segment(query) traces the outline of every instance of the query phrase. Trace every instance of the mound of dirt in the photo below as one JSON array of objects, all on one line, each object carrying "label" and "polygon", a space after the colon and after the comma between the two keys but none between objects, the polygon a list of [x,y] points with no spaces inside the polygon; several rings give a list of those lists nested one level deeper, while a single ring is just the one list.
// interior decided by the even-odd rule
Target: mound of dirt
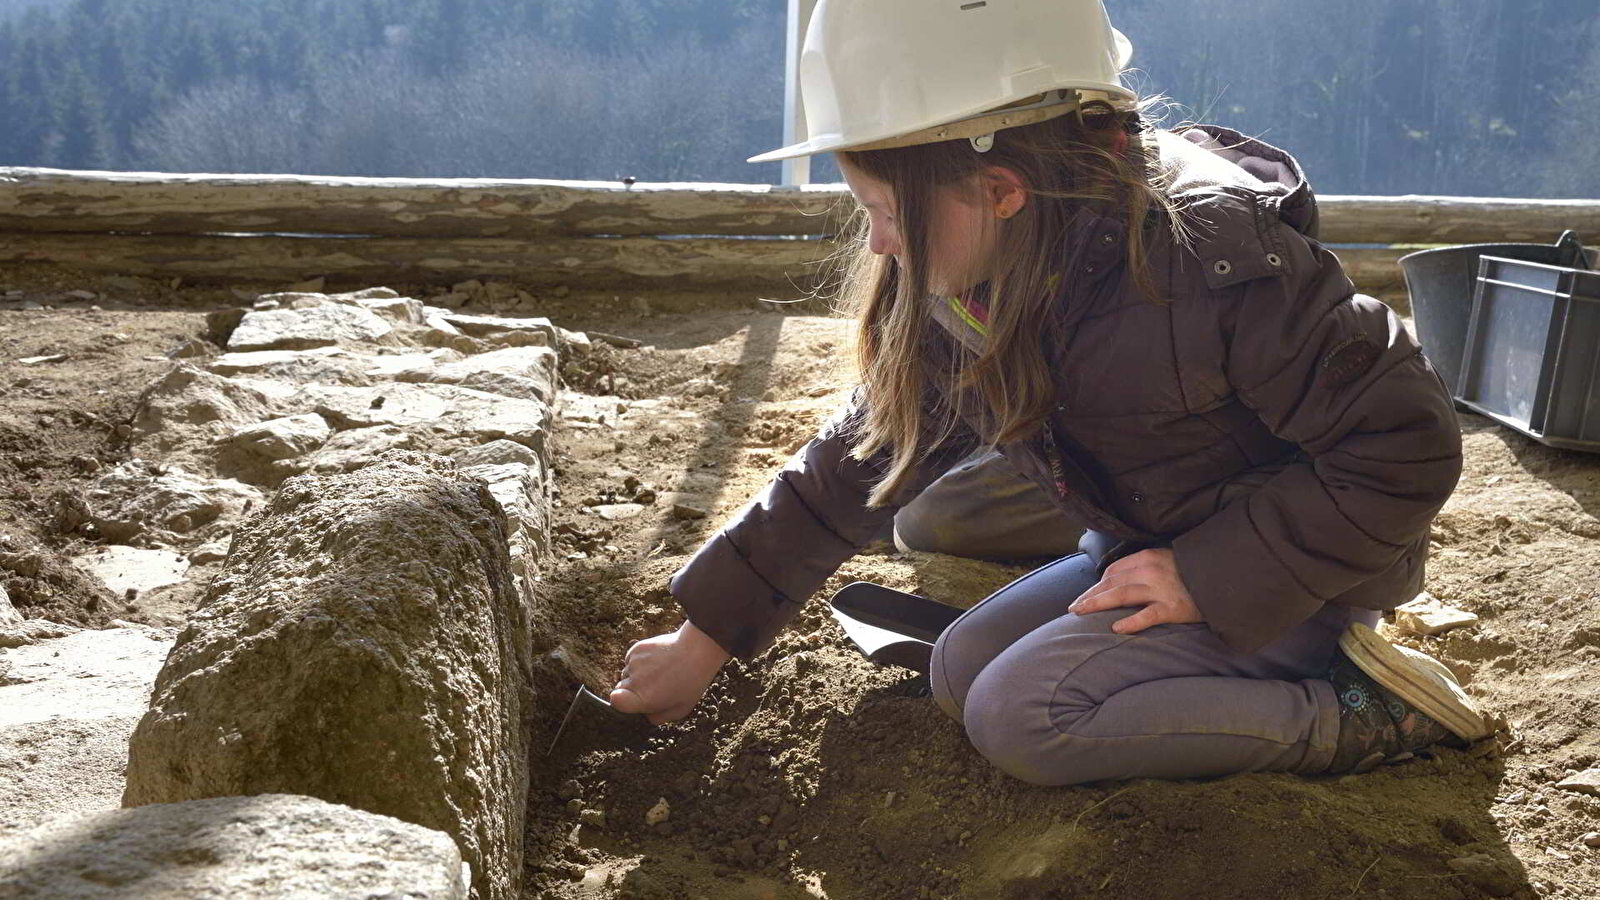
[{"label": "mound of dirt", "polygon": [[[1488,710],[1506,717],[1505,739],[1463,752],[1445,750],[1363,776],[1312,778],[1260,774],[1178,783],[1145,780],[1059,789],[1033,788],[995,772],[935,707],[921,678],[865,662],[815,599],[769,653],[748,664],[731,664],[693,714],[630,746],[564,740],[533,776],[526,822],[527,898],[681,897],[909,900],[926,897],[1308,898],[1371,897],[1471,900],[1485,896],[1579,900],[1600,896],[1599,851],[1582,840],[1600,828],[1600,798],[1562,784],[1600,761],[1600,458],[1541,446],[1465,413],[1466,474],[1435,527],[1427,589],[1446,604],[1477,614],[1478,623],[1430,637],[1388,633],[1447,662]],[[563,346],[553,479],[555,564],[539,575],[534,674],[540,695],[569,695],[576,680],[608,689],[630,642],[677,627],[682,615],[664,589],[667,578],[845,398],[849,322],[817,316],[788,316],[709,305],[692,313],[651,314],[648,302],[573,300],[534,309],[563,328],[637,339]],[[60,557],[85,539],[56,531],[50,501],[59,489],[86,490],[94,471],[127,457],[115,426],[128,422],[137,393],[168,366],[142,360],[207,332],[201,313],[74,310],[2,311],[0,350],[0,527]],[[1020,571],[877,549],[848,562],[825,590],[863,579],[965,605]],[[555,733],[561,709],[533,725],[536,754]],[[25,366],[16,359],[65,352],[67,361]],[[39,600],[13,587],[19,609]]]}]

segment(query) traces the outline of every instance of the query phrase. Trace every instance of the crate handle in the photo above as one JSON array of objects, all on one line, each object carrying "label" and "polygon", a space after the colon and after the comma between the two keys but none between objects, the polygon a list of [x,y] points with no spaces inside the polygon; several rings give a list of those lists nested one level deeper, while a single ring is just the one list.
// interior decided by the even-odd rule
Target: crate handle
[{"label": "crate handle", "polygon": [[1583,243],[1574,230],[1568,229],[1562,233],[1555,245],[1558,250],[1558,257],[1562,262],[1558,264],[1571,268],[1587,269],[1587,258]]}]

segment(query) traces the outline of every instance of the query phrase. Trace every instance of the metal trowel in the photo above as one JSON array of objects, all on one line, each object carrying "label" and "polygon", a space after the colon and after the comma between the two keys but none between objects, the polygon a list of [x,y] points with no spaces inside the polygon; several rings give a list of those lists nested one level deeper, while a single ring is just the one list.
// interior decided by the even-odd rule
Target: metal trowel
[{"label": "metal trowel", "polygon": [[927,675],[934,642],[965,610],[869,582],[855,582],[839,590],[830,600],[833,615],[857,649],[869,660],[879,664],[900,666]]},{"label": "metal trowel", "polygon": [[580,684],[570,705],[547,750],[547,756],[552,753],[565,734],[572,740],[579,739],[575,735],[586,739],[585,745],[629,745],[642,741],[654,728],[644,714],[619,712],[606,700]]}]

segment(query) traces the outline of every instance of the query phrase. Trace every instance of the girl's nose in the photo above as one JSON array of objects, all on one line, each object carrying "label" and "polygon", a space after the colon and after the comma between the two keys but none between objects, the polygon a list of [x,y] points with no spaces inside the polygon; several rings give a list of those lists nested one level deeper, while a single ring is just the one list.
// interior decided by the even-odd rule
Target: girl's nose
[{"label": "girl's nose", "polygon": [[869,228],[869,247],[872,253],[879,255],[899,255],[900,250],[898,237],[890,227],[882,226],[875,223]]}]

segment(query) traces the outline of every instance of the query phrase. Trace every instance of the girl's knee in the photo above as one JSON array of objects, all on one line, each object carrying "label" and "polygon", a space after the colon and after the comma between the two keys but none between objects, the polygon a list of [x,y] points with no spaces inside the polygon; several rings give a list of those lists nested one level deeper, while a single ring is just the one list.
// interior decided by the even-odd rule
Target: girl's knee
[{"label": "girl's knee", "polygon": [[[935,643],[930,660],[929,673],[930,686],[937,706],[957,723],[963,722],[963,704],[970,687],[970,681],[951,672],[965,672],[964,668],[958,665],[954,669],[947,663],[960,661],[960,652],[957,626],[951,626]],[[947,660],[947,654],[951,653],[952,642],[956,645],[956,656]]]},{"label": "girl's knee", "polygon": [[1028,783],[1043,786],[1057,786],[1075,783],[1070,766],[1071,748],[1063,745],[1065,736],[1056,733],[1056,738],[1044,738],[1017,720],[1016,710],[974,705],[967,707],[964,723],[969,741],[986,760],[1006,774]]},{"label": "girl's knee", "polygon": [[1082,754],[1090,749],[1084,740],[1060,730],[1051,718],[1049,699],[1045,697],[1030,697],[1009,692],[987,690],[981,683],[973,689],[963,712],[962,721],[969,740],[977,751],[1000,770],[1027,783],[1044,786],[1060,786],[1090,780],[1079,776]]}]

